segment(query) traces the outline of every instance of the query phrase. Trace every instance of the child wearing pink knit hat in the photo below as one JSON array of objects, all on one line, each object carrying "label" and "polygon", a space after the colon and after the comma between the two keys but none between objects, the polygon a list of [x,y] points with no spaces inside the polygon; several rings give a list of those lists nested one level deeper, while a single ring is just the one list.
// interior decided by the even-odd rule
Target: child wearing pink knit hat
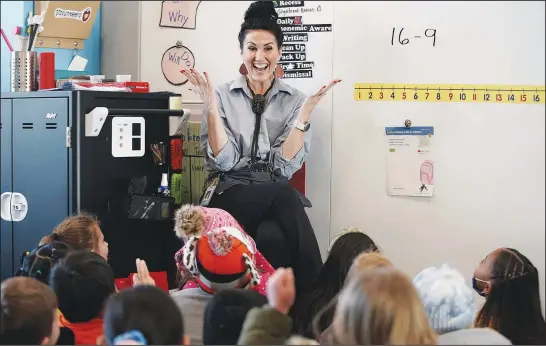
[{"label": "child wearing pink knit hat", "polygon": [[[187,247],[192,245],[187,241],[192,237],[201,237],[215,230],[226,227],[230,228],[234,228],[240,231],[240,236],[244,238],[244,243],[248,245],[248,249],[253,256],[252,261],[259,275],[265,278],[270,276],[275,270],[271,265],[257,249],[256,245],[253,239],[244,231],[242,226],[236,221],[232,215],[221,209],[190,205],[183,206],[175,212],[175,225],[174,227],[176,235],[183,240],[185,244],[175,255],[175,259],[179,275],[183,278],[187,280],[182,289],[193,288],[200,287],[198,282],[184,263],[183,257],[188,251]],[[265,284],[261,284],[250,289],[256,290],[262,294],[266,295]],[[265,283],[268,280],[261,280]]]}]

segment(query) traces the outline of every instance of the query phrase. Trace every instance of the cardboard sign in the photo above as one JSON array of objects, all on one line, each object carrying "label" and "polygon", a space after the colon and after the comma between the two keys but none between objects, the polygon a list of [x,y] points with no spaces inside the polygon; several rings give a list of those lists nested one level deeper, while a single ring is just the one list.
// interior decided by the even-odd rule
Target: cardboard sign
[{"label": "cardboard sign", "polygon": [[181,70],[189,69],[195,67],[195,57],[189,48],[183,46],[181,41],[178,41],[175,46],[173,46],[166,50],[162,57],[161,68],[164,76],[169,83],[173,85],[184,85],[188,80],[181,72]]},{"label": "cardboard sign", "polygon": [[161,17],[159,26],[162,27],[194,29],[196,28],[196,21],[197,9],[201,1],[162,1]]},{"label": "cardboard sign", "polygon": [[[48,1],[47,8],[44,17],[44,30],[37,37],[36,47],[48,48],[83,49],[83,41],[89,37],[91,31],[99,10],[101,1]],[[34,13],[41,14],[42,1],[34,1]]]}]

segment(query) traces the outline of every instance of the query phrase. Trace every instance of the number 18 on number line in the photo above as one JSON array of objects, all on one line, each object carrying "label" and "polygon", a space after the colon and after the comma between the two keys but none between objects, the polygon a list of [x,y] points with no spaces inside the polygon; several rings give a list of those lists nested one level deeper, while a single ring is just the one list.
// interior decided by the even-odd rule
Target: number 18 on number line
[{"label": "number 18 on number line", "polygon": [[545,104],[545,86],[507,86],[485,85],[437,85],[419,84],[415,85],[403,84],[374,84],[356,83],[354,89],[354,99],[357,101],[395,101],[418,102],[465,102],[474,103],[479,102],[484,103]]}]

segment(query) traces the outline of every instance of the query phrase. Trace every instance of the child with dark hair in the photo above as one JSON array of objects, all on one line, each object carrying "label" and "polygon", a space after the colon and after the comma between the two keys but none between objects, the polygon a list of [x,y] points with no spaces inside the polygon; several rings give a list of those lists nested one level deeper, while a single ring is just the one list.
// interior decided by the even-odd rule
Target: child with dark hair
[{"label": "child with dark hair", "polygon": [[[350,268],[354,261],[361,253],[374,252],[379,250],[377,246],[371,238],[358,228],[353,227],[349,227],[338,234],[331,242],[328,256],[319,274],[308,291],[298,293],[298,298],[291,314],[295,323],[295,332],[308,338],[316,338],[313,321],[318,313],[322,312],[316,328],[319,335],[323,332],[331,325],[335,309],[335,304],[330,303],[337,295],[343,287]],[[331,306],[325,311],[321,311],[329,304]]]},{"label": "child with dark hair", "polygon": [[184,323],[182,315],[176,304],[169,295],[160,289],[150,285],[143,285],[124,290],[108,299],[105,310],[104,319],[104,342],[109,345],[129,344],[156,345],[178,345],[187,344],[184,332]]},{"label": "child with dark hair", "polygon": [[50,279],[50,286],[58,297],[59,309],[61,313],[60,320],[61,326],[68,327],[75,334],[75,344],[95,344],[98,338],[102,333],[102,317],[104,305],[109,296],[116,292],[113,271],[104,258],[95,252],[87,251],[77,251],[71,253],[63,259],[53,268]]},{"label": "child with dark hair", "polygon": [[546,345],[546,323],[541,309],[539,287],[539,274],[537,269],[528,258],[515,249],[509,248],[499,248],[492,252],[483,259],[475,270],[472,280],[474,289],[477,293],[485,298],[485,302],[477,315],[474,323],[475,327],[492,328],[507,338],[515,345]]},{"label": "child with dark hair", "polygon": [[21,267],[18,271],[15,276],[21,276],[33,278],[49,286],[49,279],[50,273],[54,265],[68,254],[72,249],[68,244],[58,241],[54,241],[40,246],[39,246],[30,252],[22,255],[21,262]]},{"label": "child with dark hair", "polygon": [[203,335],[203,345],[217,345],[221,344],[228,345],[236,345],[238,340],[248,311],[255,307],[261,307],[267,304],[267,298],[259,293],[255,291],[243,289],[229,289],[218,292],[207,305],[204,316]]},{"label": "child with dark hair", "polygon": [[6,279],[1,285],[0,344],[5,345],[9,344],[26,345],[55,345],[59,336],[59,320],[57,306],[57,299],[51,288],[39,281],[23,277]]}]

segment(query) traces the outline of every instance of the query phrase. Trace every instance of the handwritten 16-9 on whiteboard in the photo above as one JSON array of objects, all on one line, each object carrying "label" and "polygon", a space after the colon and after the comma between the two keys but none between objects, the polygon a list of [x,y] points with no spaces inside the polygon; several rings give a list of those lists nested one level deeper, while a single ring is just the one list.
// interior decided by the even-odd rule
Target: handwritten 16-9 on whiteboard
[{"label": "handwritten 16-9 on whiteboard", "polygon": [[162,3],[161,16],[159,26],[162,27],[177,28],[192,29],[196,29],[196,16],[198,7],[201,1],[163,1]]},{"label": "handwritten 16-9 on whiteboard", "polygon": [[359,101],[394,101],[417,102],[457,102],[478,103],[527,104],[545,104],[546,92],[546,86],[515,86],[486,85],[434,84],[375,84],[357,83],[354,87],[354,100]]}]

